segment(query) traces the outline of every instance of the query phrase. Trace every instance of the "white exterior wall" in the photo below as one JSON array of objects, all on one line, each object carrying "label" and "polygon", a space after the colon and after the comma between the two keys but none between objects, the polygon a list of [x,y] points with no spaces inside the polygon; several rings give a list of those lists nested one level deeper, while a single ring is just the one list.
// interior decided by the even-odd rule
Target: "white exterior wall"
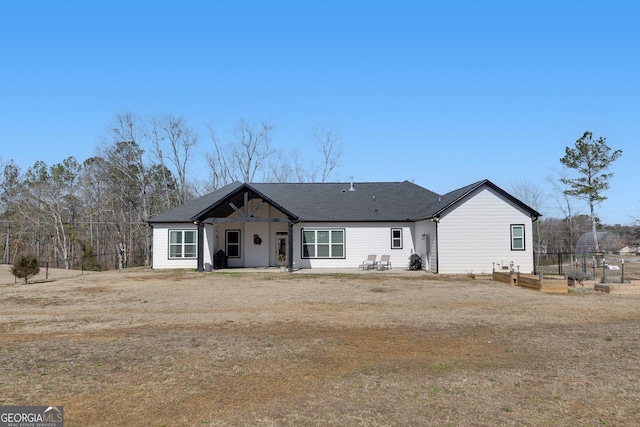
[{"label": "white exterior wall", "polygon": [[[408,265],[409,257],[414,249],[414,228],[413,223],[399,222],[397,223],[306,223],[296,224],[293,228],[294,260],[294,268],[350,268],[357,269],[369,254],[376,254],[379,261],[381,255],[390,255],[390,261],[393,269],[405,269]],[[302,228],[307,229],[345,229],[345,259],[302,259]],[[391,249],[391,228],[402,228],[403,249]]]},{"label": "white exterior wall", "polygon": [[[287,222],[221,222],[213,225],[213,248],[211,256],[221,249],[226,252],[226,230],[240,230],[241,245],[240,250],[241,258],[227,258],[228,267],[234,268],[245,267],[259,267],[276,266],[276,232],[287,232]],[[265,203],[254,214],[254,218],[287,218],[280,211]],[[258,200],[249,200],[248,211],[252,211],[259,202]],[[254,235],[260,236],[261,244],[255,244]],[[228,218],[239,218],[235,213]]]},{"label": "white exterior wall", "polygon": [[[269,223],[263,222],[249,222],[244,224],[244,231],[243,242],[244,250],[242,251],[245,267],[264,267],[269,266]],[[255,243],[254,238],[256,236],[261,240],[260,244]]]},{"label": "white exterior wall", "polygon": [[[437,244],[438,272],[446,274],[462,274],[466,273],[487,274],[492,272],[493,263],[509,263],[513,261],[514,266],[520,266],[520,272],[529,273],[533,271],[533,243],[532,220],[528,214],[488,187],[482,187],[459,204],[454,206],[442,216],[438,224],[438,240]],[[525,232],[525,251],[511,251],[511,224],[524,224]]]},{"label": "white exterior wall", "polygon": [[[390,255],[392,268],[403,269],[407,267],[410,255],[417,250],[415,244],[422,243],[421,236],[415,237],[414,227],[412,223],[400,222],[398,223],[311,223],[296,224],[293,229],[294,268],[350,268],[357,269],[369,254],[376,254],[379,261],[381,255]],[[240,230],[241,236],[240,258],[228,258],[228,267],[257,267],[276,266],[276,232],[288,232],[287,222],[222,222],[205,225],[204,262],[213,264],[213,255],[220,249],[225,250],[225,230]],[[345,259],[302,259],[301,233],[303,228],[314,229],[345,229]],[[179,260],[168,260],[168,230],[189,229],[197,230],[197,226],[192,224],[177,223],[175,224],[156,224],[153,228],[153,268],[197,268],[197,259]],[[391,249],[391,228],[402,228],[403,249]],[[254,234],[259,235],[262,240],[260,245],[254,244]],[[272,208],[263,206],[263,209],[276,211],[267,213],[274,216],[280,212]],[[436,234],[432,232],[432,246]]]},{"label": "white exterior wall", "polygon": [[175,224],[156,224],[153,228],[153,257],[152,266],[154,269],[173,268],[182,269],[193,268],[193,269],[197,268],[197,259],[169,259],[169,241],[169,230],[197,230],[197,226],[193,224],[183,223],[177,223]]},{"label": "white exterior wall", "polygon": [[433,272],[437,272],[437,224],[430,220],[416,222],[415,229],[415,234],[416,238],[415,245],[415,251],[422,259],[422,268],[427,271]]}]

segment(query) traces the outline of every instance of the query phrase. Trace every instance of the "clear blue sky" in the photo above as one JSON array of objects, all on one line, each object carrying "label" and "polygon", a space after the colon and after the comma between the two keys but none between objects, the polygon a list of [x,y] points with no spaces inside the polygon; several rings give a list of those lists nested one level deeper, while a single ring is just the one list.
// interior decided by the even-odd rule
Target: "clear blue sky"
[{"label": "clear blue sky", "polygon": [[[640,215],[638,176],[640,153],[640,3],[631,0],[587,1],[275,1],[4,1],[0,5],[0,155],[5,162],[12,159],[25,171],[38,159],[52,165],[73,154],[80,162],[93,155],[111,118],[127,110],[143,116],[166,112],[181,115],[201,134],[198,159],[212,148],[204,124],[211,121],[221,134],[229,133],[240,118],[257,122],[268,118],[275,126],[273,144],[284,150],[309,144],[309,131],[314,125],[334,130],[342,136],[344,152],[335,180],[398,181],[408,179],[440,194],[486,178],[509,192],[513,183],[526,181],[547,189],[546,178],[562,169],[558,158],[587,130],[607,138],[609,145],[625,153],[614,165],[612,187],[598,212],[604,223],[629,223]],[[202,161],[193,161],[192,178],[207,175]],[[559,216],[551,198],[540,210],[547,216]]]}]

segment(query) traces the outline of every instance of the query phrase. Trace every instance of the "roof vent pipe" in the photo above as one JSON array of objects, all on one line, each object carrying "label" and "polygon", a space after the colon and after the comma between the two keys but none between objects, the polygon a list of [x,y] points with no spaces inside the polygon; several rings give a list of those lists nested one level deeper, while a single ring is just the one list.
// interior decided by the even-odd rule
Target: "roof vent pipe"
[{"label": "roof vent pipe", "polygon": [[353,177],[351,175],[350,179],[351,177],[351,181],[349,191],[355,191],[355,189],[353,181]]}]

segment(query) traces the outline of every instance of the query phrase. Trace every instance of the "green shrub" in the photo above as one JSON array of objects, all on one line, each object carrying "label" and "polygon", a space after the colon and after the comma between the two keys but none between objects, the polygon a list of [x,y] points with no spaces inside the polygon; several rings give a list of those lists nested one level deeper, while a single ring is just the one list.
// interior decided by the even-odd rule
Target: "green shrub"
[{"label": "green shrub", "polygon": [[82,269],[92,271],[98,271],[99,267],[97,257],[95,254],[91,245],[84,246],[82,257]]},{"label": "green shrub", "polygon": [[25,280],[25,284],[27,283],[29,278],[34,276],[38,274],[40,270],[39,265],[39,261],[35,256],[31,255],[24,255],[17,259],[16,260],[11,268],[11,273],[17,278],[22,278]]}]

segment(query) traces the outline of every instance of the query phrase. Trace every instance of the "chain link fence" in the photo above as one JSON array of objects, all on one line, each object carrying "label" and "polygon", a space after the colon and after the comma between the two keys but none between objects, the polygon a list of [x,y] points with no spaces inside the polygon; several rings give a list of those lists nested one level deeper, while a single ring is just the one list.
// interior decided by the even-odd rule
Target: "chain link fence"
[{"label": "chain link fence", "polygon": [[76,257],[66,259],[59,259],[48,261],[40,261],[40,268],[57,268],[84,271],[102,271],[115,270],[125,268],[139,267],[148,265],[146,254],[142,252],[113,252],[111,253],[95,254]]},{"label": "chain link fence", "polygon": [[640,280],[640,260],[636,257],[625,257],[602,253],[592,254],[579,254],[567,252],[559,252],[555,253],[546,253],[542,254],[534,253],[534,258],[536,261],[536,274],[561,275],[569,277],[576,276],[585,280],[594,280],[601,283],[623,283],[630,280]]}]

